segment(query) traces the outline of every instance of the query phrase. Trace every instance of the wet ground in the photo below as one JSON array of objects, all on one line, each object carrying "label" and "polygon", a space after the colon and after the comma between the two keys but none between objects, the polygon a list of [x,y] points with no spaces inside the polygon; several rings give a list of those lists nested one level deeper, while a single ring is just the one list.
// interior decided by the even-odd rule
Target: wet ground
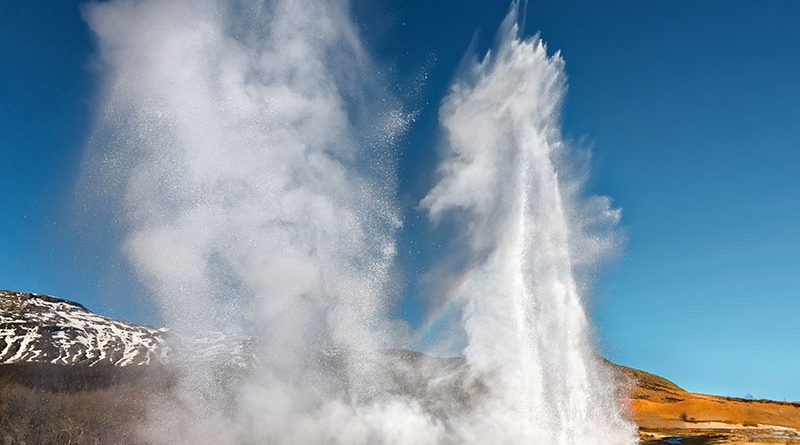
[{"label": "wet ground", "polygon": [[724,443],[724,437],[720,436],[671,436],[652,440],[642,441],[640,445],[704,445]]},{"label": "wet ground", "polygon": [[737,445],[769,443],[792,444],[800,444],[800,436],[792,435],[788,435],[780,432],[776,434],[721,434],[699,435],[681,435],[667,436],[656,439],[642,439],[639,445],[714,445],[733,444]]}]

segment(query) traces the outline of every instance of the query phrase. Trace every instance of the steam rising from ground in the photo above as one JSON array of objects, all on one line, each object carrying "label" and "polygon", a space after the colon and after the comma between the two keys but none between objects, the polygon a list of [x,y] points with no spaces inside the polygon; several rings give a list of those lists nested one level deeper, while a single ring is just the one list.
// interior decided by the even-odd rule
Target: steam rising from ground
[{"label": "steam rising from ground", "polygon": [[360,405],[376,375],[365,361],[343,360],[343,370],[326,370],[329,355],[348,357],[354,351],[373,351],[389,345],[392,323],[385,317],[398,216],[391,199],[392,186],[391,141],[406,125],[402,112],[391,108],[391,98],[375,87],[372,68],[342,3],[292,0],[275,2],[143,1],[101,3],[90,8],[88,18],[99,39],[108,84],[101,125],[96,139],[112,147],[105,162],[121,166],[112,173],[127,178],[123,187],[130,232],[124,248],[143,279],[156,295],[172,333],[187,342],[200,331],[211,329],[251,337],[258,356],[267,358],[230,400],[215,369],[185,359],[178,402],[155,414],[148,434],[155,443],[314,443],[326,441],[346,443],[380,442],[398,426],[389,425],[414,405]]},{"label": "steam rising from ground", "polygon": [[[440,182],[424,202],[436,220],[452,208],[461,209],[470,261],[463,290],[469,375],[464,388],[484,385],[488,390],[473,408],[441,408],[396,391],[385,391],[393,378],[373,352],[396,343],[403,326],[389,317],[395,233],[401,223],[394,201],[393,144],[411,119],[379,85],[379,74],[362,47],[345,2],[306,0],[247,1],[117,0],[88,7],[87,18],[98,39],[106,86],[89,157],[105,166],[104,185],[122,196],[129,231],[123,249],[159,303],[176,342],[176,363],[181,375],[175,394],[159,401],[141,434],[151,443],[421,444],[456,443],[630,443],[631,428],[621,417],[608,376],[592,356],[588,327],[573,272],[578,257],[605,242],[584,243],[587,226],[569,225],[570,216],[586,208],[571,208],[553,165],[559,143],[556,116],[564,84],[561,60],[547,57],[539,41],[518,41],[510,15],[502,45],[453,88],[441,111],[450,144]],[[250,339],[258,361],[241,377],[217,363],[198,363],[191,358],[193,337],[202,329]],[[600,201],[601,224],[618,216],[604,201]]]}]

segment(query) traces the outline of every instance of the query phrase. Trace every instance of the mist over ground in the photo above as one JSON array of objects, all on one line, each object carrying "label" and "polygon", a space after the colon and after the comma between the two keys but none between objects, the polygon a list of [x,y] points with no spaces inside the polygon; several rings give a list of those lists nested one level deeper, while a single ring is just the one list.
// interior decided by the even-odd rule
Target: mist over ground
[{"label": "mist over ground", "polygon": [[[390,316],[398,292],[394,271],[397,232],[402,224],[396,197],[396,145],[415,115],[381,83],[382,71],[366,50],[346,2],[280,1],[256,2],[116,0],[87,6],[86,18],[97,38],[104,88],[87,156],[88,174],[120,209],[126,230],[123,249],[141,280],[154,295],[173,338],[175,387],[150,405],[141,433],[150,443],[262,443],[423,444],[476,443],[635,444],[635,426],[624,418],[611,372],[593,352],[592,331],[583,305],[591,271],[615,245],[613,230],[620,216],[607,197],[584,197],[570,150],[560,135],[559,113],[566,84],[563,61],[537,38],[521,38],[515,2],[498,32],[495,48],[464,66],[439,108],[444,146],[436,184],[420,204],[435,225],[446,218],[454,228],[454,269],[441,279],[449,282],[466,342],[464,371],[424,383],[431,395],[457,384],[470,402],[442,404],[390,389],[398,383],[379,351],[410,344],[414,336],[403,320]],[[247,339],[255,359],[246,371],[191,360],[198,330]]]}]

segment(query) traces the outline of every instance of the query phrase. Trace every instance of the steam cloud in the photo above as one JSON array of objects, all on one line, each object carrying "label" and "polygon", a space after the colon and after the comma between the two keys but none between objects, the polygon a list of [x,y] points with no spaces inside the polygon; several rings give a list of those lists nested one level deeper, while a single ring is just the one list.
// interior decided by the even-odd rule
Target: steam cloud
[{"label": "steam cloud", "polygon": [[[618,215],[605,200],[578,201],[557,174],[553,159],[561,148],[556,117],[564,86],[562,61],[548,57],[539,41],[519,41],[511,13],[500,46],[455,84],[440,113],[450,144],[441,168],[442,179],[423,202],[434,220],[457,208],[467,239],[464,250],[470,261],[463,290],[469,388],[479,381],[489,390],[474,407],[442,412],[408,395],[384,390],[392,379],[374,352],[399,343],[403,324],[390,318],[395,234],[401,223],[394,199],[393,144],[411,122],[408,112],[380,86],[380,74],[363,48],[345,2],[306,0],[244,1],[116,0],[87,7],[87,20],[98,38],[105,88],[89,156],[106,168],[105,186],[122,196],[128,233],[123,249],[157,300],[174,340],[179,383],[175,393],[155,403],[142,437],[151,443],[278,444],[633,443],[632,428],[621,416],[609,374],[593,356],[574,270],[587,266],[609,242],[592,231],[614,223]],[[218,364],[194,360],[198,331],[218,331],[230,338],[248,338],[258,361],[241,376]]]}]

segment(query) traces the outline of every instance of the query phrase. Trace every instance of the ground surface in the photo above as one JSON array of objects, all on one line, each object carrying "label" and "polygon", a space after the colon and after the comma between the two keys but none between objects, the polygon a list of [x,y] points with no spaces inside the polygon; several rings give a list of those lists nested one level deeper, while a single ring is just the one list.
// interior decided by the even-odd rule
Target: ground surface
[{"label": "ground surface", "polygon": [[642,371],[618,367],[628,379],[630,394],[629,413],[640,427],[641,442],[646,445],[667,444],[746,444],[769,443],[800,444],[800,403],[792,403],[763,400],[754,400],[724,397],[687,392],[669,380]]},{"label": "ground surface", "polygon": [[[123,322],[94,314],[79,304],[45,295],[0,291],[0,444],[140,444],[136,431],[147,416],[147,408],[153,397],[170,393],[175,378],[161,365],[169,357],[165,331]],[[765,443],[800,444],[800,403],[730,398],[688,392],[669,380],[643,371],[611,364],[617,369],[628,406],[629,415],[640,427],[640,436],[644,445],[756,444]],[[458,377],[464,370],[463,358],[440,359],[407,350],[394,350],[365,356],[363,360],[382,360],[391,371],[394,385],[387,389],[432,402],[451,400],[454,404],[469,403],[469,393],[452,396],[465,389]],[[247,340],[218,333],[198,333],[190,344],[181,344],[197,360],[222,364],[228,375],[247,369],[252,357]],[[443,374],[453,376],[452,385],[439,385],[440,392],[432,393],[426,382]]]}]

